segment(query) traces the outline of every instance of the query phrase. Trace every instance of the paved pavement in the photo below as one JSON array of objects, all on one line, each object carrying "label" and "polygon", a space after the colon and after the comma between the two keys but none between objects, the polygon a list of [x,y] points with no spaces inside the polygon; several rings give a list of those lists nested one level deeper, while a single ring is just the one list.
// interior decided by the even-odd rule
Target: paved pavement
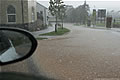
[{"label": "paved pavement", "polygon": [[111,30],[118,32],[120,32],[120,28],[111,28]]},{"label": "paved pavement", "polygon": [[[94,26],[96,27],[91,26],[90,28],[101,29],[107,29],[106,27],[100,26]],[[118,32],[120,32],[120,28],[113,28],[109,29],[110,30]]]},{"label": "paved pavement", "polygon": [[[53,77],[60,80],[120,80],[120,37],[120,33],[112,30],[100,29],[95,29],[82,27],[78,26],[74,26],[71,24],[66,24],[64,25],[72,31],[70,33],[53,39],[43,40],[38,41],[38,47],[35,53],[30,60],[28,60],[12,65],[1,67],[2,71],[19,71],[31,73],[36,74],[35,72],[39,73],[37,74],[42,74],[51,77]],[[35,64],[30,64],[33,63]]]},{"label": "paved pavement", "polygon": [[42,34],[54,31],[54,26],[55,25],[51,26],[46,29],[34,32],[31,33],[36,37],[39,37],[40,34]]}]

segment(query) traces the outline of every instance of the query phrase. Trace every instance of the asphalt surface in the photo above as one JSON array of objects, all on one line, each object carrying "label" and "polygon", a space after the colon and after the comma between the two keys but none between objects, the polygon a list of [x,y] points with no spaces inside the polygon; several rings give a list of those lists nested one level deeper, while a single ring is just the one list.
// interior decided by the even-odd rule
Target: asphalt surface
[{"label": "asphalt surface", "polygon": [[71,29],[71,32],[64,35],[65,36],[61,36],[51,39],[38,41],[38,47],[34,55],[29,59],[25,61],[15,64],[1,67],[1,70],[4,71],[14,71],[27,73],[37,75],[42,74],[40,75],[45,75],[49,77],[53,77],[60,80],[120,80],[120,33],[111,30],[103,29],[98,29],[88,28],[77,26],[73,26],[70,24],[66,24],[63,26],[65,26],[70,29]]},{"label": "asphalt surface", "polygon": [[53,25],[47,28],[48,29],[37,31],[31,33],[36,37],[39,37],[40,34],[42,34],[54,31],[54,24],[51,24]]}]

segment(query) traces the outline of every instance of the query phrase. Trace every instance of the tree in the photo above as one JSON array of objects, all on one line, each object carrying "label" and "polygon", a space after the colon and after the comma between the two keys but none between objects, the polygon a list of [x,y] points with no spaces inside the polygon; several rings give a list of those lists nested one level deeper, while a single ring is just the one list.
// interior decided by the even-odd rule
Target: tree
[{"label": "tree", "polygon": [[90,8],[88,4],[87,5],[85,0],[83,7],[84,19],[83,24],[86,24],[87,19],[88,21],[88,17],[90,9]]},{"label": "tree", "polygon": [[82,24],[86,24],[87,19],[88,19],[89,10],[89,6],[90,5],[86,4],[86,0],[83,5],[81,5],[76,8],[72,8],[70,9],[66,12],[67,14],[66,13],[67,16],[65,20],[68,22],[74,22]]},{"label": "tree", "polygon": [[61,0],[50,0],[49,4],[50,3],[49,9],[51,13],[51,15],[56,17],[55,32],[57,32],[58,20],[58,18],[60,14],[59,15],[60,12],[62,3],[65,3]]},{"label": "tree", "polygon": [[76,16],[77,21],[83,24],[87,24],[86,23],[88,17],[89,11],[89,6],[90,5],[86,4],[86,0],[83,5],[78,6],[76,9],[76,14],[77,18]]},{"label": "tree", "polygon": [[62,24],[62,28],[63,30],[63,25],[64,19],[66,16],[66,12],[65,5],[61,5],[60,8],[59,19],[61,19]]},{"label": "tree", "polygon": [[66,15],[65,20],[67,22],[71,22],[71,23],[75,22],[76,17],[75,19],[76,13],[76,12],[75,8],[70,8],[70,9],[66,11]]}]

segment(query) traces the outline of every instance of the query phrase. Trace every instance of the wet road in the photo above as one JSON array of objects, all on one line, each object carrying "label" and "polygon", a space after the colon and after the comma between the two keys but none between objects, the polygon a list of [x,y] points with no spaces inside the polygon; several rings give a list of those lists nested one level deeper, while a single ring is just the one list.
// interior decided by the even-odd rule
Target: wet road
[{"label": "wet road", "polygon": [[[34,74],[38,70],[41,74],[56,78],[62,80],[96,80],[100,78],[107,79],[119,80],[120,78],[120,33],[114,31],[102,29],[94,29],[86,28],[78,26],[74,26],[66,24],[64,25],[70,29],[71,29],[71,32],[63,36],[59,36],[59,37],[53,39],[37,41],[39,42],[39,45],[36,52],[35,53],[32,57],[33,61],[34,64],[30,63],[29,60],[16,64],[10,66],[6,66],[2,68],[3,71],[11,69],[11,70],[15,71],[19,71],[28,72],[33,71]],[[17,65],[20,64],[22,65]],[[15,68],[12,67],[14,66]]]}]

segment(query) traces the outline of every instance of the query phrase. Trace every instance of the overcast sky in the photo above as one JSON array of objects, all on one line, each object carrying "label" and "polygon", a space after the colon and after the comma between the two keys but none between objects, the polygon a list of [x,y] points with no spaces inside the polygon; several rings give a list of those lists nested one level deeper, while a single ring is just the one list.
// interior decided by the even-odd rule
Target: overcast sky
[{"label": "overcast sky", "polygon": [[[92,11],[93,7],[94,8],[98,9],[103,8],[107,9],[109,11],[113,10],[118,11],[120,11],[120,0],[86,0],[87,1],[87,5],[88,3]],[[70,5],[74,5],[72,6],[76,7],[83,4],[85,0],[63,0],[65,3],[65,4]],[[49,0],[37,0],[38,2],[47,7],[49,6]]]}]

